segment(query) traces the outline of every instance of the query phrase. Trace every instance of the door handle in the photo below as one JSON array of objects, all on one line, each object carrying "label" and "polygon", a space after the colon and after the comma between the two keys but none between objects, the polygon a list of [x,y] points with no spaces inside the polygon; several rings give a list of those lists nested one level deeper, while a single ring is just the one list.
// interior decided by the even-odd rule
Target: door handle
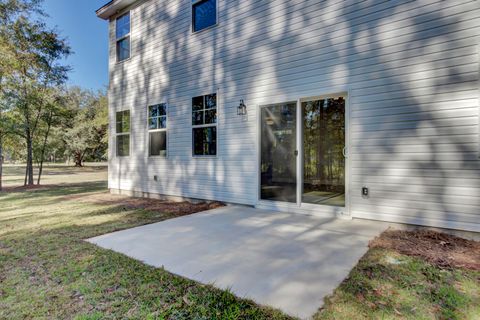
[{"label": "door handle", "polygon": [[345,159],[346,157],[347,159],[347,147],[345,147],[342,149],[342,153]]}]

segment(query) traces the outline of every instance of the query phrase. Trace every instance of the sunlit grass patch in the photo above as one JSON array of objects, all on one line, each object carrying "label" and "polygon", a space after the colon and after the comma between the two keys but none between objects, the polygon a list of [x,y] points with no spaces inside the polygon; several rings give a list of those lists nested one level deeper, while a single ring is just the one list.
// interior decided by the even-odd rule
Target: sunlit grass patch
[{"label": "sunlit grass patch", "polygon": [[382,249],[371,249],[353,270],[350,275],[327,301],[324,308],[314,319],[392,319],[396,318],[409,319],[478,319],[480,315],[478,307],[480,302],[478,293],[480,289],[480,272],[457,269],[443,269],[430,264],[419,258],[402,255],[390,250]]}]

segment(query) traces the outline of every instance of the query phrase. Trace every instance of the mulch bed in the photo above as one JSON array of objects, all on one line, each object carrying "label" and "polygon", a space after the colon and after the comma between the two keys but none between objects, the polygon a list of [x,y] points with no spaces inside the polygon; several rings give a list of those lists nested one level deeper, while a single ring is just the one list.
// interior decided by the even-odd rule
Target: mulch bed
[{"label": "mulch bed", "polygon": [[142,198],[136,198],[120,195],[111,194],[107,191],[102,193],[75,195],[66,196],[65,199],[105,205],[112,205],[124,207],[126,209],[144,209],[149,211],[170,213],[179,216],[187,215],[207,210],[223,207],[223,203],[215,201],[208,201],[196,203],[185,201],[181,202],[177,202],[165,200]]},{"label": "mulch bed", "polygon": [[[173,214],[177,216],[187,215],[224,206],[223,203],[216,201],[208,201],[195,203],[186,201],[181,202],[144,198],[134,198],[122,195],[111,194],[107,191],[102,193],[88,194],[79,194],[69,195],[64,197],[65,200],[75,200],[99,204],[113,205],[122,206],[126,209],[143,209],[151,211],[162,212]],[[45,185],[21,186],[14,186],[3,187],[2,192],[6,193],[31,191],[38,190],[43,190],[62,187],[62,185],[54,184],[49,184]],[[70,188],[75,185],[69,185]]]},{"label": "mulch bed", "polygon": [[370,248],[378,248],[391,249],[403,254],[411,256],[420,257],[439,267],[448,268],[458,267],[480,271],[480,242],[465,239],[451,235],[428,230],[407,231],[399,230],[391,230],[389,229],[371,241],[369,245]]}]

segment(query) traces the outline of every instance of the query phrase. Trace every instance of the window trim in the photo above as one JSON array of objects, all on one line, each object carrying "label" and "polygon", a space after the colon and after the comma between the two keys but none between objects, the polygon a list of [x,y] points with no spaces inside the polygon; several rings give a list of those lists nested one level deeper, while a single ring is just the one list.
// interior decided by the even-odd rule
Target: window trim
[{"label": "window trim", "polygon": [[[150,158],[168,158],[169,142],[169,136],[168,132],[169,122],[169,107],[168,103],[165,102],[161,103],[149,104],[147,107],[147,115],[146,119],[147,127],[147,134],[148,146],[147,150],[149,159]],[[154,106],[161,105],[165,105],[165,107],[166,127],[164,128],[150,129],[149,124],[149,108]],[[151,137],[150,133],[152,133],[153,132],[166,132],[166,147],[165,154],[163,155],[152,155],[150,150],[151,142]]]},{"label": "window trim", "polygon": [[[116,63],[122,63],[127,61],[131,59],[132,53],[132,39],[131,35],[132,27],[132,17],[131,10],[127,10],[119,15],[115,18],[115,49]],[[116,35],[117,29],[117,23],[118,19],[128,14],[129,16],[129,32],[125,35],[121,37],[117,38],[117,33]],[[119,60],[118,52],[117,50],[118,46],[118,42],[122,41],[123,40],[127,38],[129,38],[129,54],[128,58],[121,60]]]},{"label": "window trim", "polygon": [[[131,153],[131,148],[132,144],[131,137],[131,122],[132,124],[131,117],[131,110],[129,109],[125,109],[123,110],[115,111],[115,155],[117,158],[121,158],[130,157]],[[129,130],[128,132],[124,132],[118,133],[117,130],[117,114],[122,112],[126,112],[127,110],[129,113]],[[129,135],[129,150],[128,155],[119,155],[118,150],[118,139],[117,141],[118,136],[127,136],[125,135]]]},{"label": "window trim", "polygon": [[[191,129],[190,127],[191,135],[191,154],[192,158],[206,159],[211,158],[218,158],[219,154],[219,134],[218,136],[219,128],[219,103],[220,99],[219,98],[219,94],[218,90],[212,92],[193,96],[191,97],[190,116],[190,121]],[[215,123],[196,125],[194,125],[192,120],[193,108],[193,98],[201,96],[204,97],[212,94],[216,94],[216,116],[217,120]],[[193,129],[206,128],[208,127],[216,127],[216,155],[194,155],[194,138]],[[212,110],[210,109],[202,109],[203,111],[208,110]]]},{"label": "window trim", "polygon": [[191,28],[191,33],[194,34],[198,34],[204,31],[212,29],[218,26],[219,24],[219,5],[220,1],[216,0],[216,20],[215,24],[212,25],[204,28],[200,30],[195,31],[194,24],[194,9],[193,9],[195,5],[202,2],[207,0],[188,0],[191,1],[190,11],[190,15],[191,19],[190,18]]}]

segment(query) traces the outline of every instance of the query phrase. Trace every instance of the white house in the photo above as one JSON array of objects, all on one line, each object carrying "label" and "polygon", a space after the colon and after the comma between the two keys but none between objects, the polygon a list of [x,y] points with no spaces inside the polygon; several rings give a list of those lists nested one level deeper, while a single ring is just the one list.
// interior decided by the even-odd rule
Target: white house
[{"label": "white house", "polygon": [[214,200],[293,212],[370,219],[457,229],[480,232],[479,54],[480,1],[470,0],[269,0],[113,0],[98,10],[97,15],[110,23],[110,130],[109,187],[112,191],[136,195]]}]

